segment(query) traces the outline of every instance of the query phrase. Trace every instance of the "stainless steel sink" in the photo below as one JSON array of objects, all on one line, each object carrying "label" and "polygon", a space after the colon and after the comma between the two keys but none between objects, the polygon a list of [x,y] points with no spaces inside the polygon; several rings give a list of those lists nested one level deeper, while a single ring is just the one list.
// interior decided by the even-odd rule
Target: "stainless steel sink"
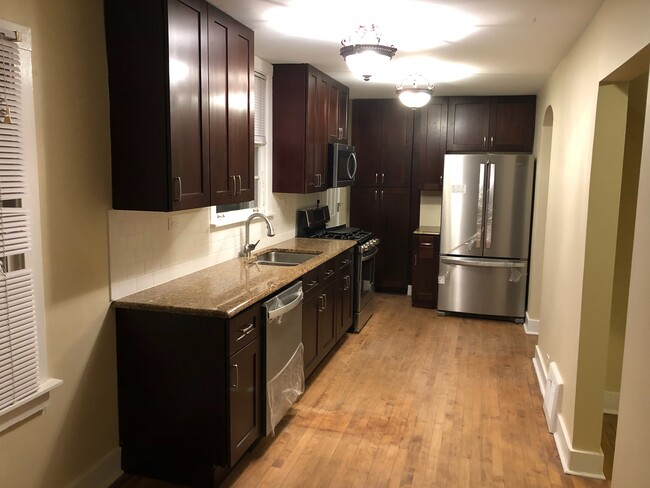
[{"label": "stainless steel sink", "polygon": [[257,255],[255,262],[257,264],[283,266],[294,266],[301,264],[318,255],[320,253],[313,253],[295,252],[275,250],[270,250],[262,254]]}]

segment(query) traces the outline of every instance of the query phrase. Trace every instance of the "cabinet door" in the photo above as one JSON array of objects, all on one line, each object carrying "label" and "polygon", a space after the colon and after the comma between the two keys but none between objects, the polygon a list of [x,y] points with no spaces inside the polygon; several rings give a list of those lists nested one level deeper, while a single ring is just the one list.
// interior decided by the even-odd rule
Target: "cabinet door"
[{"label": "cabinet door", "polygon": [[339,270],[337,301],[337,316],[336,320],[337,328],[337,340],[344,336],[347,331],[353,324],[353,283],[354,271],[353,264],[351,263]]},{"label": "cabinet door", "polygon": [[210,158],[212,204],[223,204],[249,201],[254,199],[254,161],[252,93],[253,73],[253,32],[233,19],[215,8],[209,7],[209,50],[210,136]]},{"label": "cabinet door", "polygon": [[304,348],[304,361],[305,377],[308,377],[316,367],[318,363],[318,320],[320,304],[320,293],[318,293],[303,302],[303,307],[302,340]]},{"label": "cabinet door", "polygon": [[351,188],[350,207],[350,225],[363,228],[379,236],[380,231],[379,210],[379,199],[380,191],[378,187],[372,188],[354,186]]},{"label": "cabinet door", "polygon": [[320,300],[318,326],[318,347],[320,360],[322,360],[332,348],[336,342],[336,336],[337,328],[335,323],[336,311],[336,282],[332,282],[331,284],[325,287],[319,295]]},{"label": "cabinet door", "polygon": [[435,97],[431,103],[415,113],[414,152],[414,167],[413,190],[426,190],[441,191],[444,166],[444,157],[446,149],[447,125],[447,99],[443,97]]},{"label": "cabinet door", "polygon": [[172,185],[172,210],[178,210],[206,206],[210,204],[208,92],[207,67],[208,61],[207,38],[207,4],[198,0],[168,0],[169,77],[169,127]]},{"label": "cabinet door", "polygon": [[411,187],[411,169],[413,134],[413,110],[406,107],[397,100],[386,100],[381,102],[382,107],[381,126],[381,144],[379,182],[382,187]]},{"label": "cabinet door", "polygon": [[488,151],[489,124],[490,118],[490,97],[449,97],[449,103],[448,114],[447,151],[456,152]]},{"label": "cabinet door", "polygon": [[305,187],[307,192],[323,191],[327,187],[326,174],[327,152],[327,128],[329,85],[323,74],[309,66],[307,77],[307,111],[306,130],[307,134],[305,164]]},{"label": "cabinet door", "polygon": [[230,463],[232,467],[259,436],[261,431],[260,425],[261,421],[261,395],[261,339],[256,339],[233,356],[229,360],[230,396]]},{"label": "cabinet door", "polygon": [[358,99],[353,101],[352,120],[352,142],[355,147],[358,165],[354,187],[368,187],[378,185],[379,181],[382,137],[381,122],[381,104],[376,100],[368,100]]},{"label": "cabinet door", "polygon": [[511,152],[532,152],[534,133],[536,102],[536,96],[505,96],[503,97],[492,97],[490,112],[490,134],[489,147],[490,151]]},{"label": "cabinet door", "polygon": [[328,143],[342,143],[347,144],[348,136],[348,109],[349,89],[337,81],[330,79],[328,106]]},{"label": "cabinet door", "polygon": [[376,290],[404,293],[408,285],[408,272],[410,252],[409,212],[410,188],[383,188],[379,191],[380,207],[380,230],[378,234],[380,239],[379,252],[376,265]]},{"label": "cabinet door", "polygon": [[412,297],[413,305],[431,308],[435,308],[437,303],[437,279],[439,264],[439,249],[440,241],[439,236],[419,235],[415,235],[413,242],[413,250]]}]

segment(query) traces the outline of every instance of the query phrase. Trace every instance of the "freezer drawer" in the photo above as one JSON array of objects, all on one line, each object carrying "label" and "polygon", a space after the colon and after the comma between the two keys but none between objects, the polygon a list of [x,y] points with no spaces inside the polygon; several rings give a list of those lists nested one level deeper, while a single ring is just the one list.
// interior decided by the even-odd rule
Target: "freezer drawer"
[{"label": "freezer drawer", "polygon": [[496,316],[509,317],[517,319],[523,319],[525,312],[525,306],[527,267],[527,261],[492,260],[481,258],[468,258],[452,256],[441,256],[438,280],[438,310],[442,312],[452,312]]}]

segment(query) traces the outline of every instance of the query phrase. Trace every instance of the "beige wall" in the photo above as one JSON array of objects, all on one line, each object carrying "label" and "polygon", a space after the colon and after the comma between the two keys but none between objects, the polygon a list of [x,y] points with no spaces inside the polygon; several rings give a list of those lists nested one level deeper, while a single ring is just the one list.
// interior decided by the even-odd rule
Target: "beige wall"
[{"label": "beige wall", "polygon": [[442,196],[441,192],[426,191],[422,191],[420,195],[420,217],[419,226],[431,226],[440,227],[441,219]]},{"label": "beige wall", "polygon": [[110,178],[107,85],[103,35],[102,4],[101,0],[3,0],[0,4],[0,18],[31,28],[33,40],[33,69],[42,223],[48,362],[50,375],[64,380],[64,385],[52,392],[50,406],[46,411],[0,435],[0,487],[63,487],[76,480],[117,446],[117,425],[114,330],[112,314],[109,310],[107,213],[110,203]]},{"label": "beige wall", "polygon": [[[575,437],[576,389],[580,345],[581,327],[581,312],[587,304],[582,304],[590,179],[596,110],[599,82],[650,43],[650,1],[607,0],[578,41],[558,66],[538,96],[538,117],[536,140],[540,141],[543,114],[549,105],[553,108],[554,118],[546,229],[540,314],[541,324],[539,343],[543,362],[556,361],[566,384],[561,409],[561,419],[567,430],[570,443]],[[637,222],[650,220],[648,206],[638,205]],[[616,442],[630,443],[634,442],[624,436]],[[633,361],[626,348],[625,361]],[[588,449],[599,450],[599,446],[588,445]],[[600,425],[589,425],[589,429],[599,429]],[[634,242],[640,246],[638,231]],[[645,295],[649,288],[645,280]],[[630,318],[628,318],[628,335],[630,331]],[[646,459],[650,452],[645,449]],[[646,152],[650,146],[646,141]]]}]

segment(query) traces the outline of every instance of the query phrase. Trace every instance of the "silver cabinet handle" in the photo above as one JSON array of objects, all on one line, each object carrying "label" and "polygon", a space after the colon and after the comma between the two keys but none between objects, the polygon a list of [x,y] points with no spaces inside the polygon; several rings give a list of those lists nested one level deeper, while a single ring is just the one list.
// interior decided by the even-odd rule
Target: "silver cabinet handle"
[{"label": "silver cabinet handle", "polygon": [[327,308],[327,294],[326,294],[323,295],[324,301],[323,311],[324,310],[328,309]]},{"label": "silver cabinet handle", "polygon": [[327,278],[334,274],[335,272],[335,271],[331,269],[325,272],[325,277]]},{"label": "silver cabinet handle", "polygon": [[178,189],[177,197],[176,194],[173,199],[176,201],[181,202],[182,200],[182,184],[181,177],[177,177],[173,178],[173,180],[177,184],[176,186]]},{"label": "silver cabinet handle", "polygon": [[343,128],[340,128],[338,129],[339,133],[339,139],[343,139]]},{"label": "silver cabinet handle", "polygon": [[236,177],[235,175],[231,175],[230,177],[232,180],[232,193],[231,193],[233,196],[236,195],[237,188]]},{"label": "silver cabinet handle", "polygon": [[237,342],[244,338],[250,333],[254,330],[256,324],[252,323],[250,324],[249,324],[245,327],[240,327],[239,332],[243,334],[237,338],[236,341]]},{"label": "silver cabinet handle", "polygon": [[443,183],[443,177],[442,174],[439,178],[440,182],[440,186],[442,189]]},{"label": "silver cabinet handle", "polygon": [[347,276],[344,276],[344,284],[343,291],[346,291],[350,289],[351,280],[349,275],[345,275]]},{"label": "silver cabinet handle", "polygon": [[486,148],[487,146],[486,147],[487,141],[487,139],[484,135],[483,140],[483,147]]},{"label": "silver cabinet handle", "polygon": [[385,173],[382,173],[381,183],[384,184],[385,178]]},{"label": "silver cabinet handle", "polygon": [[324,295],[320,295],[319,298],[319,302],[320,302],[318,310],[318,312],[322,312],[324,309],[324,299],[323,301]]},{"label": "silver cabinet handle", "polygon": [[494,146],[494,136],[491,136],[490,139],[490,148],[493,148]]},{"label": "silver cabinet handle", "polygon": [[375,183],[378,183],[378,173],[375,173]]},{"label": "silver cabinet handle", "polygon": [[375,201],[378,199],[378,190],[376,190],[374,191]]},{"label": "silver cabinet handle", "polygon": [[242,182],[241,175],[237,175],[237,179],[239,184],[239,188],[238,195],[241,195],[242,191]]},{"label": "silver cabinet handle", "polygon": [[419,246],[426,246],[428,247],[433,246],[433,243],[424,242],[420,242]]},{"label": "silver cabinet handle", "polygon": [[232,364],[231,367],[235,369],[235,380],[234,384],[231,380],[231,387],[234,388],[238,388],[239,378],[238,365],[236,364]]},{"label": "silver cabinet handle", "polygon": [[385,200],[384,199],[384,190],[381,190],[381,201]]}]

